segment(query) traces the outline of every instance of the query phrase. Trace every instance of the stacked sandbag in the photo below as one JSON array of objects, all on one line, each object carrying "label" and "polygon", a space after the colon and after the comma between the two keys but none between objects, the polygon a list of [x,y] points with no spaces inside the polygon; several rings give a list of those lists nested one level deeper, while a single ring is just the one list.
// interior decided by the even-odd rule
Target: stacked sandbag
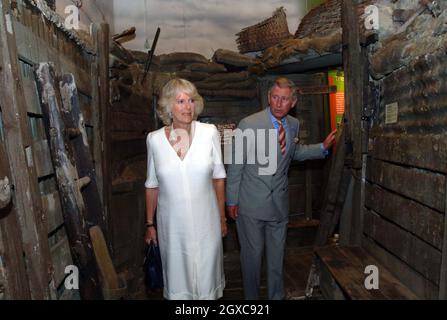
[{"label": "stacked sandbag", "polygon": [[227,69],[242,68],[247,68],[258,63],[258,60],[254,58],[232,51],[224,49],[219,49],[215,51],[215,52],[212,58],[213,62],[220,63],[226,65]]},{"label": "stacked sandbag", "polygon": [[159,62],[155,68],[160,71],[166,72],[170,72],[173,76],[187,79],[195,84],[199,92],[205,101],[205,108],[201,115],[202,121],[207,121],[215,123],[237,123],[241,118],[258,110],[259,108],[258,93],[256,79],[250,75],[247,68],[257,64],[257,60],[229,50],[218,49],[214,54],[210,61],[198,54],[177,52],[166,55],[161,55],[157,57]]},{"label": "stacked sandbag", "polygon": [[[199,54],[191,52],[177,52],[153,56],[148,74],[145,81],[142,85],[139,80],[144,73],[144,67],[149,58],[147,52],[137,51],[126,51],[121,47],[116,47],[114,51],[118,56],[111,55],[111,74],[115,76],[113,88],[122,95],[128,96],[136,90],[129,90],[129,86],[133,86],[145,91],[144,95],[151,95],[160,96],[162,88],[169,80],[176,77],[186,79],[195,84],[200,94],[205,99],[205,109],[201,117],[232,121],[238,121],[242,117],[258,110],[259,106],[257,84],[256,79],[247,71],[249,67],[259,64],[258,60],[229,50],[218,49],[210,60]],[[135,70],[140,70],[140,76],[135,79]]]},{"label": "stacked sandbag", "polygon": [[213,74],[204,80],[195,83],[199,91],[206,98],[206,107],[202,116],[218,121],[222,123],[238,123],[240,119],[259,110],[260,106],[256,78],[247,69],[260,63],[258,60],[233,51],[222,49],[218,49],[214,54],[212,58],[213,62],[221,64],[225,66],[228,72],[224,73]]}]

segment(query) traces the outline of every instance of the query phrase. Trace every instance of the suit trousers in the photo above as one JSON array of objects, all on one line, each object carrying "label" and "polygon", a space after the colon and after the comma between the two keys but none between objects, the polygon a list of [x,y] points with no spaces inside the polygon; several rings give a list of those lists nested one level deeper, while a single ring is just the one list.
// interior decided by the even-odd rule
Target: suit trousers
[{"label": "suit trousers", "polygon": [[254,300],[259,299],[261,269],[262,259],[265,246],[267,273],[267,278],[268,300],[280,300],[285,298],[283,278],[283,265],[286,235],[287,231],[287,220],[279,221],[265,221],[256,219],[240,214],[236,220],[237,230],[241,250],[240,255],[243,283],[245,300]]}]

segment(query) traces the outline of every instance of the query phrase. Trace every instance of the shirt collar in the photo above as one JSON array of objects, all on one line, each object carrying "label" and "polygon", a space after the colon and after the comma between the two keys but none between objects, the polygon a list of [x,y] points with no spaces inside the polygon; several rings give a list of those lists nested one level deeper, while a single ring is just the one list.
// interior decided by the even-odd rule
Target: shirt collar
[{"label": "shirt collar", "polygon": [[[269,108],[268,106],[267,111],[270,117],[272,123],[276,130],[277,128],[278,130],[278,121],[273,115],[271,112],[270,107]],[[286,116],[281,119],[282,126],[283,125],[286,129],[287,125],[287,116]]]}]

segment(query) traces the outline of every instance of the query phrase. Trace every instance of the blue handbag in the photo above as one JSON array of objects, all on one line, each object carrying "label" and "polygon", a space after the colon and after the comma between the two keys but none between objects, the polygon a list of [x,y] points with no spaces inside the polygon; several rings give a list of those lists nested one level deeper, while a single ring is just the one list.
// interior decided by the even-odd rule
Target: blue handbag
[{"label": "blue handbag", "polygon": [[152,242],[146,246],[144,263],[145,281],[147,288],[152,289],[156,289],[163,288],[163,275],[161,258],[160,254],[159,247]]}]

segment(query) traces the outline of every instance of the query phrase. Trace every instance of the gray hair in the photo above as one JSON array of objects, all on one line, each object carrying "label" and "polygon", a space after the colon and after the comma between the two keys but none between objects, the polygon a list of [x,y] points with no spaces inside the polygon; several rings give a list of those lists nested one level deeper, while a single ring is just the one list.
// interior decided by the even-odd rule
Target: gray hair
[{"label": "gray hair", "polygon": [[271,86],[268,91],[268,96],[270,96],[271,92],[275,86],[279,87],[280,88],[288,88],[291,90],[293,99],[297,99],[297,87],[294,82],[289,79],[285,77],[279,77],[275,79],[273,84]]},{"label": "gray hair", "polygon": [[172,117],[171,112],[176,98],[180,93],[184,93],[194,100],[194,119],[197,119],[198,115],[202,112],[204,107],[203,98],[199,94],[194,84],[187,80],[178,78],[174,78],[167,82],[162,89],[160,97],[156,111],[158,116],[165,125],[170,125],[172,122]]}]

